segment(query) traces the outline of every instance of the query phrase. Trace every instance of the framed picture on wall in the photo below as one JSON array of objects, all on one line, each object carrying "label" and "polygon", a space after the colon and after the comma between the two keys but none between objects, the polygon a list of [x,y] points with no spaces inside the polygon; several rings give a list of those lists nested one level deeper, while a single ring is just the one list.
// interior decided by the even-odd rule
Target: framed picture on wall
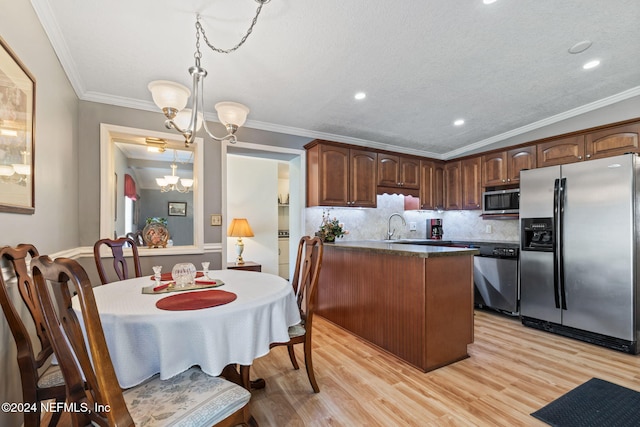
[{"label": "framed picture on wall", "polygon": [[34,197],[34,152],[35,108],[35,79],[1,37],[0,40],[0,212],[6,212],[26,214],[33,214],[35,210]]},{"label": "framed picture on wall", "polygon": [[168,215],[171,216],[186,216],[187,210],[187,203],[185,202],[168,202]]}]

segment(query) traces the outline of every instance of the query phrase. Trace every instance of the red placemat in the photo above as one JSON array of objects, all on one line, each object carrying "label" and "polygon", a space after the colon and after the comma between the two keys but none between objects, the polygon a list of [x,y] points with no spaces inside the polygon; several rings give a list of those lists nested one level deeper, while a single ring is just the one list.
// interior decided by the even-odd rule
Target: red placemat
[{"label": "red placemat", "polygon": [[[173,280],[172,274],[171,272],[167,272],[165,273],[161,273],[161,281],[168,281]],[[203,277],[205,273],[201,272],[197,272],[196,274],[196,278]],[[155,278],[153,275],[149,277],[151,280],[155,280]]]},{"label": "red placemat", "polygon": [[171,296],[166,297],[161,299],[156,302],[156,307],[163,310],[177,311],[202,309],[230,303],[236,299],[237,295],[231,292],[219,290],[207,290],[209,291],[190,292],[186,292]]}]

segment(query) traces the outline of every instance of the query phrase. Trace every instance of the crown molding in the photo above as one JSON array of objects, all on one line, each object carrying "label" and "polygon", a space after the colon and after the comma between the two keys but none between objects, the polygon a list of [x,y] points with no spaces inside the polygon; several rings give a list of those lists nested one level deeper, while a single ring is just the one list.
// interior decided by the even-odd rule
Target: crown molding
[{"label": "crown molding", "polygon": [[512,130],[466,146],[462,148],[448,152],[443,155],[443,159],[449,159],[465,155],[471,151],[482,148],[494,143],[557,123],[598,109],[629,99],[640,95],[640,86],[638,86],[619,93],[567,111],[547,118]]}]

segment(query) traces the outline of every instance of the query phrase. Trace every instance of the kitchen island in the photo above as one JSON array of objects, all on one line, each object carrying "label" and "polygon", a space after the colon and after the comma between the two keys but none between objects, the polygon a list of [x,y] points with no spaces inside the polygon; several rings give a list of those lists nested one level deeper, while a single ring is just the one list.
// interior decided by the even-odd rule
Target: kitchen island
[{"label": "kitchen island", "polygon": [[473,342],[473,256],[479,252],[475,249],[425,245],[402,244],[377,241],[358,241],[325,244],[323,260],[318,287],[317,314],[406,361],[412,365],[426,372],[468,357],[467,345]]}]

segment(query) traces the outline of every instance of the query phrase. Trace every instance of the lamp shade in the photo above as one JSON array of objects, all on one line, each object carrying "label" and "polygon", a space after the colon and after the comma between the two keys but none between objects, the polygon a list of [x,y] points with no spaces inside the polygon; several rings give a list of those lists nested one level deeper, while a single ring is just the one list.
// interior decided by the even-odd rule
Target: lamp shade
[{"label": "lamp shade", "polygon": [[188,188],[192,187],[194,182],[194,180],[193,179],[181,178],[180,181],[183,187]]},{"label": "lamp shade", "polygon": [[218,117],[221,123],[225,125],[234,125],[241,127],[245,122],[250,109],[242,104],[234,102],[220,102],[215,104],[215,108],[218,113]]},{"label": "lamp shade", "polygon": [[[179,128],[184,129],[188,129],[190,122],[192,114],[192,109],[186,107],[175,116],[174,121]],[[196,127],[195,131],[199,131],[202,126],[203,118],[203,114],[199,111],[196,123]]]},{"label": "lamp shade", "polygon": [[191,92],[188,88],[180,84],[164,80],[157,80],[149,83],[148,88],[151,91],[153,100],[158,107],[162,109],[167,108],[172,108],[178,111],[184,109],[186,105]]},{"label": "lamp shade", "polygon": [[231,223],[228,229],[228,237],[253,237],[254,235],[248,222],[246,218],[234,218]]}]

